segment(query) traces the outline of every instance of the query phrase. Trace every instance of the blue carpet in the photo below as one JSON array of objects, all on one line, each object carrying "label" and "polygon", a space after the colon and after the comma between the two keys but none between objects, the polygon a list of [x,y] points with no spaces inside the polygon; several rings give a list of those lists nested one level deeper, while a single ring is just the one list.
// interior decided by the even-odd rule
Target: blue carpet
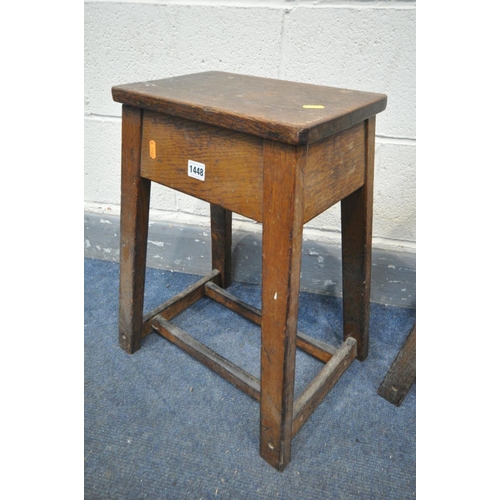
[{"label": "blue carpet", "polygon": [[[377,390],[415,320],[415,310],[371,304],[370,353],[365,363],[354,362],[292,441],[292,460],[283,473],[277,472],[259,456],[259,404],[156,333],[149,335],[135,355],[128,355],[118,345],[117,321],[119,268],[116,263],[86,259],[84,264],[85,276],[85,499],[92,499],[347,499],[407,499],[415,497],[416,481],[416,390],[414,385],[401,407],[397,408],[376,394]],[[203,299],[172,321],[196,338],[254,375],[259,376],[260,339],[258,327],[208,299]],[[301,293],[299,327],[302,332],[337,345],[341,344],[342,306],[338,298]],[[196,276],[147,268],[145,310],[150,310],[200,278]],[[323,365],[304,353],[297,352],[296,392],[300,393]],[[260,286],[236,283],[230,287],[231,293],[260,309]]]}]

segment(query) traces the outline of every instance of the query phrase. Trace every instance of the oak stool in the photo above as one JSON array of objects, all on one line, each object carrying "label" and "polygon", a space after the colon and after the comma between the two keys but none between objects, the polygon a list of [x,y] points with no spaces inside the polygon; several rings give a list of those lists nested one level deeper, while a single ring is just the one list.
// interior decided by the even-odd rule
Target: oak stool
[{"label": "oak stool", "polygon": [[[119,344],[126,352],[133,353],[140,348],[142,339],[155,330],[260,403],[260,455],[280,472],[289,464],[293,437],[354,359],[364,360],[368,354],[375,122],[375,115],[386,108],[387,96],[379,94],[213,71],[112,87],[113,99],[122,104],[121,238],[119,307]],[[150,312],[143,315],[146,255],[151,180],[210,203],[212,254],[212,271],[195,284]],[[297,331],[300,268],[303,225],[339,201],[341,205],[343,301],[343,344],[337,349]],[[202,297],[209,297],[261,326],[261,372],[259,380],[199,342],[171,322],[173,318]],[[225,290],[231,283],[231,229],[232,211],[262,223],[262,311],[246,304]],[[293,401],[296,347],[325,362],[324,367],[299,397]]]}]

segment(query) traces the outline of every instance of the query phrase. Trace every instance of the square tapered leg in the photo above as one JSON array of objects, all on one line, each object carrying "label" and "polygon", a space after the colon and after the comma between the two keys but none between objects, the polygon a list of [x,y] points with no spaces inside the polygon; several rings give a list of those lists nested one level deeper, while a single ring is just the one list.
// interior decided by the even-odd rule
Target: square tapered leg
[{"label": "square tapered leg", "polygon": [[119,320],[119,345],[127,352],[131,354],[140,349],[143,309],[146,257],[150,194],[150,181],[140,176],[140,161],[142,126],[142,110],[124,104],[122,118],[122,166],[121,189],[120,250]]},{"label": "square tapered leg", "polygon": [[283,470],[290,461],[291,451],[295,363],[302,235],[303,189],[303,168],[305,148],[267,142],[264,146],[265,163],[264,178],[262,319],[261,362],[261,410],[260,453],[263,458],[278,470]]},{"label": "square tapered leg", "polygon": [[344,332],[344,339],[351,337],[357,341],[358,347],[358,360],[363,361],[368,356],[369,340],[370,294],[371,272],[372,235],[373,189],[375,127],[375,117],[366,121],[365,138],[365,184],[341,201],[342,247],[343,310]]},{"label": "square tapered leg", "polygon": [[227,288],[232,282],[231,256],[232,236],[232,212],[216,204],[210,204],[211,230],[212,269],[216,269],[220,272],[221,288]]}]

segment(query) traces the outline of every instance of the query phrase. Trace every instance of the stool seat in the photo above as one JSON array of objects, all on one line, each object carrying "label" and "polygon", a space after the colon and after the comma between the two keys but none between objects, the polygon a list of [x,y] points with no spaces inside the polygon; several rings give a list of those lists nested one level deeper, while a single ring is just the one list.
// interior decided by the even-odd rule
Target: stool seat
[{"label": "stool seat", "polygon": [[382,94],[366,92],[221,72],[211,71],[158,80],[121,85],[111,88],[114,101],[171,115],[235,130],[265,138],[293,144],[303,144],[316,141],[346,129],[384,110],[388,98]]},{"label": "stool seat", "polygon": [[[116,86],[111,89],[114,100],[122,103],[121,245],[120,259],[119,345],[130,354],[141,348],[141,339],[155,330],[260,403],[260,455],[280,472],[291,460],[291,440],[355,358],[361,361],[368,355],[375,123],[375,115],[386,108],[386,95],[219,72],[207,72],[158,80]],[[212,251],[212,268],[208,274],[183,292],[145,314],[143,310],[148,226],[151,181],[163,185],[210,203]],[[341,202],[343,307],[343,343],[338,349],[297,331],[300,267],[303,225],[337,202]],[[261,376],[257,379],[196,340],[173,323],[172,319],[202,297],[208,297],[261,326]],[[262,309],[251,307],[225,290],[231,283],[232,211],[262,223]],[[294,400],[295,357],[297,347],[326,364],[298,398]]]}]

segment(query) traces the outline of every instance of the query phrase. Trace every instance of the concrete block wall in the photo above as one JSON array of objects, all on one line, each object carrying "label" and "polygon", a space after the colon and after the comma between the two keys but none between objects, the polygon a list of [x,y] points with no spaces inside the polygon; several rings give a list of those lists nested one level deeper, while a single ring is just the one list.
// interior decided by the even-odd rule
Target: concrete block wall
[{"label": "concrete block wall", "polygon": [[[117,259],[117,240],[103,245],[95,225],[116,225],[119,212],[121,106],[111,99],[111,86],[119,84],[161,78],[209,70],[216,70],[384,93],[388,95],[388,108],[377,117],[374,208],[374,248],[396,255],[403,253],[408,274],[408,255],[414,255],[416,243],[416,193],[415,40],[416,6],[414,1],[286,0],[87,0],[85,4],[85,183],[86,247],[90,256]],[[207,204],[167,188],[153,186],[150,218],[157,223],[188,225],[207,228],[209,224]],[[304,235],[307,240],[338,248],[340,237],[339,206],[334,206],[307,224]],[[235,230],[252,233],[261,227],[235,214]],[[401,289],[412,289],[406,300],[406,305],[414,305],[414,283],[407,275]],[[171,262],[164,267],[176,268]]]}]

